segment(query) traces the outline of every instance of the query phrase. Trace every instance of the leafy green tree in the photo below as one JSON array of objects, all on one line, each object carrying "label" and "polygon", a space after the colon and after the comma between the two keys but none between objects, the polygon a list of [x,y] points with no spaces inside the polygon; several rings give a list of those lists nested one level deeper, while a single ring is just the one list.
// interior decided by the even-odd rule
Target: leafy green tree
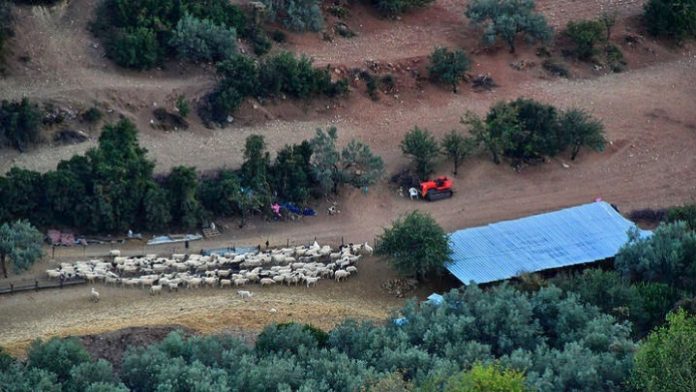
[{"label": "leafy green tree", "polygon": [[352,139],[346,147],[342,150],[341,157],[341,167],[339,175],[342,183],[349,184],[357,188],[366,188],[378,181],[384,173],[384,165],[381,157],[373,154],[369,146],[354,139]]},{"label": "leafy green tree", "polygon": [[181,95],[177,98],[176,102],[176,106],[177,110],[182,117],[187,117],[190,112],[190,108],[189,103],[185,96]]},{"label": "leafy green tree", "polygon": [[3,276],[8,277],[6,264],[8,259],[12,261],[15,272],[26,270],[43,256],[41,247],[43,236],[37,229],[28,222],[22,220],[12,223],[3,223],[0,227],[0,265],[2,266]]},{"label": "leafy green tree", "polygon": [[317,128],[315,136],[309,141],[313,152],[311,163],[313,175],[319,186],[323,194],[326,195],[330,192],[336,192],[338,184],[340,155],[336,147],[337,131],[336,127],[329,127],[325,133],[321,128]]},{"label": "leafy green tree", "polygon": [[637,390],[650,392],[657,391],[666,392],[670,391],[679,392],[696,391],[696,318],[689,316],[684,310],[680,310],[667,316],[667,326],[658,329],[651,333],[639,347],[635,357],[635,369],[632,381]]},{"label": "leafy green tree", "polygon": [[65,382],[69,380],[71,371],[74,367],[90,361],[89,355],[77,338],[65,338],[65,339],[54,337],[45,342],[38,339],[33,342],[29,348],[27,354],[27,365],[31,368],[36,368],[43,369],[55,374],[60,382]]},{"label": "leafy green tree", "polygon": [[670,222],[683,221],[687,225],[688,229],[692,231],[696,231],[696,204],[684,204],[683,206],[673,207],[668,210],[667,215],[667,221]]},{"label": "leafy green tree", "polygon": [[85,392],[129,392],[128,388],[121,384],[113,384],[101,382],[97,382],[89,385],[85,390]]},{"label": "leafy green tree", "polygon": [[173,168],[165,182],[165,189],[167,190],[169,201],[171,208],[171,214],[174,223],[188,229],[195,228],[200,221],[201,213],[201,207],[197,196],[198,181],[196,173],[193,167],[178,166]]},{"label": "leafy green tree", "polygon": [[564,138],[565,138],[564,145],[571,147],[571,160],[575,159],[581,147],[585,146],[595,151],[604,151],[607,142],[604,136],[604,128],[602,123],[581,109],[571,109],[560,114],[559,125]]},{"label": "leafy green tree", "polygon": [[26,368],[21,364],[15,362],[4,369],[0,369],[0,382],[3,392],[23,392],[27,391],[38,392],[62,392],[61,384],[59,383],[55,374],[43,369],[30,368]]},{"label": "leafy green tree", "polygon": [[229,170],[221,170],[216,177],[204,179],[199,187],[199,192],[198,197],[203,207],[217,215],[224,216],[231,216],[238,212],[238,200],[242,194],[239,177],[233,172]]},{"label": "leafy green tree", "polygon": [[293,202],[302,203],[306,202],[310,196],[311,188],[313,184],[312,179],[312,172],[311,159],[313,151],[309,141],[304,141],[300,144],[290,146],[286,146],[277,153],[276,159],[270,170],[274,191],[282,198]]},{"label": "leafy green tree", "polygon": [[452,159],[454,167],[453,173],[456,176],[458,172],[458,168],[462,161],[465,159],[474,151],[476,142],[473,138],[469,138],[460,133],[455,130],[452,130],[444,136],[441,142],[441,148],[448,158]]},{"label": "leafy green tree", "polygon": [[179,21],[173,33],[169,43],[176,51],[179,57],[196,62],[205,61],[221,61],[235,56],[237,51],[236,44],[237,33],[233,28],[217,25],[209,19],[199,19],[187,13],[179,20]]},{"label": "leafy green tree", "polygon": [[72,367],[69,372],[70,376],[66,390],[68,391],[81,392],[87,390],[90,385],[97,383],[104,383],[109,384],[117,388],[118,380],[113,371],[112,364],[105,360],[101,359],[95,362],[82,362]]},{"label": "leafy green tree", "polygon": [[470,69],[470,60],[462,50],[449,51],[447,48],[440,47],[435,49],[430,56],[430,66],[428,70],[431,79],[437,82],[441,82],[450,85],[454,93],[457,93],[457,87],[460,81],[465,77],[465,73]]},{"label": "leafy green tree", "polygon": [[439,146],[434,136],[426,129],[422,129],[416,126],[406,134],[400,145],[402,152],[407,155],[412,157],[416,167],[416,173],[422,179],[427,177],[434,169],[435,162],[439,153]]},{"label": "leafy green tree", "polygon": [[641,237],[637,229],[629,233],[629,242],[620,250],[615,259],[615,268],[627,278],[633,281],[660,282],[678,288],[686,290],[693,293],[696,286],[696,233],[689,231],[685,223],[680,222],[659,225],[651,237]]},{"label": "leafy green tree", "polygon": [[597,51],[595,45],[605,38],[606,30],[605,26],[601,21],[591,20],[584,20],[580,21],[570,21],[567,25],[565,33],[575,45],[575,53],[580,59],[587,60],[596,55]]},{"label": "leafy green tree", "polygon": [[409,214],[394,221],[391,228],[385,228],[383,233],[378,238],[378,245],[376,249],[378,254],[387,256],[394,267],[400,274],[424,279],[435,274],[440,274],[446,263],[451,261],[451,250],[449,244],[449,237],[431,216],[418,211],[414,211]]},{"label": "leafy green tree", "polygon": [[280,20],[287,29],[300,32],[309,31],[320,31],[324,26],[324,18],[320,6],[319,0],[261,0],[266,6],[268,19],[272,21]]},{"label": "leafy green tree", "polygon": [[32,104],[27,98],[23,98],[20,102],[11,102],[3,100],[0,106],[0,141],[17,149],[22,152],[30,145],[38,142],[40,138],[40,130],[41,112],[36,104]]},{"label": "leafy green tree", "polygon": [[155,31],[146,27],[139,27],[122,31],[116,34],[107,51],[107,55],[119,65],[128,68],[133,68],[141,70],[150,69],[157,65],[162,61],[163,51],[157,39]]},{"label": "leafy green tree", "polygon": [[512,369],[502,369],[498,366],[494,365],[484,365],[477,362],[470,370],[458,373],[450,377],[447,381],[444,387],[444,392],[523,392],[527,390],[523,373]]},{"label": "leafy green tree", "polygon": [[241,168],[241,175],[243,182],[243,186],[252,189],[263,197],[270,197],[271,192],[270,187],[269,169],[270,165],[270,156],[266,149],[264,137],[260,135],[251,135],[246,138],[244,153],[244,161]]},{"label": "leafy green tree", "polygon": [[147,190],[143,200],[145,216],[145,228],[151,231],[157,231],[166,229],[172,221],[171,208],[167,194],[161,187],[154,185]]},{"label": "leafy green tree", "polygon": [[649,0],[644,6],[643,19],[648,30],[652,35],[659,36],[663,36],[681,41],[691,37],[696,37],[696,0]]},{"label": "leafy green tree", "polygon": [[523,33],[528,42],[547,41],[553,36],[553,31],[548,25],[543,15],[535,12],[535,0],[472,0],[467,7],[466,15],[474,26],[483,29],[483,42],[491,46],[499,38],[506,42],[509,47],[511,53],[515,53],[515,44],[518,34]]},{"label": "leafy green tree", "polygon": [[6,205],[8,215],[13,219],[34,218],[34,222],[40,222],[43,217],[42,192],[42,177],[40,173],[17,167],[13,167],[7,174],[4,185],[2,205]]},{"label": "leafy green tree", "polygon": [[[491,157],[495,164],[499,164],[503,148],[501,139],[498,134],[494,134],[490,130],[487,123],[479,116],[472,112],[468,112],[461,118],[460,122],[468,127],[475,147],[481,145],[491,154]],[[509,109],[505,112],[499,112],[494,125],[502,122],[510,127],[516,127],[516,113]]]}]

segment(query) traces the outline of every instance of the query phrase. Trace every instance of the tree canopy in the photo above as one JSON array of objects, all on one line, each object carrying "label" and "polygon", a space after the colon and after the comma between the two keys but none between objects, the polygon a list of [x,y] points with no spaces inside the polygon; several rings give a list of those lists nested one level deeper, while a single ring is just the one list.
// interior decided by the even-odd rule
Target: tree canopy
[{"label": "tree canopy", "polygon": [[12,264],[16,272],[27,270],[42,256],[42,245],[43,235],[33,226],[29,222],[20,220],[13,223],[3,223],[0,227],[0,263],[5,278],[8,278],[6,263],[8,259],[12,261]]},{"label": "tree canopy", "polygon": [[518,34],[522,33],[528,42],[547,41],[552,37],[553,31],[548,25],[544,16],[539,13],[535,12],[535,0],[472,0],[467,7],[466,14],[473,26],[483,28],[483,42],[489,45],[494,44],[500,37],[508,46],[511,53],[515,52],[515,44]]},{"label": "tree canopy", "polygon": [[398,272],[404,275],[423,279],[442,272],[445,264],[451,260],[451,251],[449,243],[449,237],[431,216],[418,211],[414,211],[393,222],[392,227],[384,229],[383,233],[378,238],[376,250],[378,254],[388,256],[390,262]]},{"label": "tree canopy", "polygon": [[456,93],[459,82],[465,77],[465,73],[470,69],[470,60],[462,50],[450,51],[446,48],[439,47],[434,50],[430,57],[430,65],[428,69],[430,77],[433,81],[439,82],[450,85],[454,93]]},{"label": "tree canopy", "polygon": [[416,126],[406,134],[401,142],[400,146],[403,153],[411,157],[415,165],[417,174],[421,179],[425,179],[434,169],[434,165],[440,152],[438,143],[432,133],[426,129],[422,129]]},{"label": "tree canopy", "polygon": [[652,35],[659,36],[663,36],[675,39],[679,41],[692,37],[696,37],[696,0],[650,0],[644,4],[643,18],[648,30]]}]

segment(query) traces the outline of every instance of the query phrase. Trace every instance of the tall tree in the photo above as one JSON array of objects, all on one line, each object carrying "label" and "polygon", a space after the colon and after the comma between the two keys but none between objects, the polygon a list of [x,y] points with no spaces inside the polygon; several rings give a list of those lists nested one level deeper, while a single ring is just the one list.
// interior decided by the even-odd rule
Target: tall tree
[{"label": "tall tree", "polygon": [[634,387],[638,390],[649,392],[688,392],[696,390],[696,318],[687,314],[684,310],[680,310],[667,316],[668,325],[658,329],[649,335],[640,346],[635,356],[635,368],[633,380]]},{"label": "tall tree", "polygon": [[337,192],[339,170],[338,166],[340,158],[340,155],[336,147],[337,135],[337,131],[336,127],[329,127],[325,133],[322,129],[317,129],[314,137],[310,141],[313,152],[311,163],[312,163],[312,170],[315,180],[317,181],[322,192],[326,195],[330,192]]},{"label": "tall tree", "polygon": [[244,153],[244,161],[241,170],[243,181],[243,185],[252,189],[266,193],[270,193],[269,186],[268,169],[270,165],[270,158],[269,154],[266,150],[265,138],[261,135],[251,135],[246,139]]},{"label": "tall tree", "polygon": [[416,167],[417,175],[422,179],[426,178],[434,169],[435,162],[438,156],[439,148],[437,141],[430,131],[426,129],[422,129],[416,126],[406,134],[400,145],[403,153],[412,157]]},{"label": "tall tree", "polygon": [[476,143],[473,138],[467,137],[455,130],[452,130],[444,136],[441,142],[441,147],[443,151],[453,162],[454,168],[453,172],[455,176],[458,174],[458,168],[462,160],[469,156],[475,148]]},{"label": "tall tree", "polygon": [[399,273],[408,276],[424,279],[436,274],[440,274],[446,263],[451,261],[451,251],[449,243],[449,237],[430,215],[418,211],[414,211],[409,214],[394,221],[391,228],[385,228],[383,233],[378,238],[376,250],[377,254],[388,256],[391,263]]},{"label": "tall tree", "polygon": [[599,120],[595,119],[586,112],[579,109],[572,109],[562,113],[559,119],[559,124],[565,139],[564,144],[571,148],[571,160],[575,159],[582,146],[586,146],[596,151],[604,151],[607,142],[604,136],[604,129],[603,125]]},{"label": "tall tree", "polygon": [[341,182],[349,184],[357,188],[366,188],[376,182],[384,174],[384,165],[381,157],[373,154],[369,146],[354,139],[353,138],[343,150],[341,154],[341,175],[340,173]]},{"label": "tall tree", "polygon": [[196,227],[200,221],[201,212],[201,207],[197,198],[198,181],[196,173],[193,167],[178,166],[173,168],[166,180],[165,184],[169,197],[169,203],[172,209],[171,214],[175,223],[183,227],[188,229]]},{"label": "tall tree", "polygon": [[9,258],[11,260],[15,271],[19,272],[28,269],[34,263],[41,258],[42,254],[41,246],[43,235],[33,226],[28,222],[19,220],[13,223],[5,223],[0,226],[0,262],[4,278],[8,277],[6,262]]},{"label": "tall tree", "polygon": [[467,7],[466,15],[474,26],[483,28],[483,42],[491,46],[499,38],[506,42],[509,47],[511,53],[515,53],[515,42],[518,34],[522,33],[529,42],[547,41],[552,37],[553,31],[548,25],[544,16],[535,11],[535,0],[472,0]]},{"label": "tall tree", "polygon": [[167,195],[167,193],[159,186],[155,184],[146,192],[143,203],[144,203],[144,210],[145,214],[144,219],[145,226],[148,230],[153,231],[162,230],[168,227],[172,220],[171,209]]}]

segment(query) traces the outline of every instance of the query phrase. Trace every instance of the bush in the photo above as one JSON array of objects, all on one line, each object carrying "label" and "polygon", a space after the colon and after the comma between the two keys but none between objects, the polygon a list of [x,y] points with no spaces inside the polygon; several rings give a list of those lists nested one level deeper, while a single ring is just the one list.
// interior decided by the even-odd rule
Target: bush
[{"label": "bush", "polygon": [[627,64],[625,60],[622,52],[618,46],[612,44],[606,45],[606,53],[607,61],[608,65],[612,71],[617,73],[622,72],[626,69]]},{"label": "bush", "polygon": [[426,7],[435,0],[373,0],[373,3],[377,10],[387,17],[395,17],[399,15],[416,9]]},{"label": "bush", "polygon": [[424,279],[441,273],[446,263],[451,261],[451,250],[449,244],[449,237],[431,216],[418,211],[414,211],[409,214],[394,221],[391,228],[386,228],[378,238],[377,245],[377,254],[388,256],[391,264],[401,275]]},{"label": "bush", "polygon": [[542,64],[542,66],[544,69],[557,76],[568,78],[570,76],[570,72],[566,66],[560,62],[556,60],[550,59],[545,59]]},{"label": "bush", "polygon": [[483,40],[485,44],[492,45],[499,38],[506,42],[509,47],[511,53],[515,53],[515,42],[519,33],[523,33],[528,42],[540,41],[545,42],[550,40],[553,34],[553,30],[548,25],[544,16],[534,11],[535,7],[535,0],[472,0],[467,7],[466,15],[474,26],[483,29]]},{"label": "bush", "polygon": [[324,20],[318,0],[261,0],[267,6],[268,16],[271,21],[280,20],[287,29],[300,32],[309,31],[320,31],[324,25]]},{"label": "bush", "polygon": [[170,40],[169,45],[174,48],[180,58],[187,59],[195,62],[206,61],[219,61],[231,58],[236,55],[237,51],[236,46],[236,31],[232,28],[216,25],[211,20],[205,19],[201,20],[194,17],[189,14],[185,14],[181,20],[179,20]]},{"label": "bush", "polygon": [[117,33],[108,47],[107,51],[107,55],[119,65],[124,67],[142,70],[149,69],[161,63],[163,56],[163,49],[161,48],[154,31],[145,27],[140,27],[123,31]]},{"label": "bush", "polygon": [[8,278],[6,263],[9,259],[12,261],[15,273],[27,270],[42,257],[42,249],[41,247],[43,236],[36,228],[26,221],[19,220],[13,223],[3,223],[0,227],[0,262],[4,278]]},{"label": "bush", "polygon": [[523,392],[527,391],[524,375],[522,372],[510,369],[502,369],[498,366],[494,365],[483,365],[477,362],[469,371],[461,372],[450,377],[446,382],[444,388],[444,392]]},{"label": "bush", "polygon": [[176,104],[176,108],[178,112],[181,117],[187,117],[190,111],[189,103],[184,95],[181,95],[177,97]]},{"label": "bush", "polygon": [[575,53],[580,59],[587,60],[596,55],[596,44],[603,40],[605,36],[605,27],[600,21],[590,20],[584,20],[582,21],[572,21],[568,23],[566,28],[565,33],[573,42],[575,45]]},{"label": "bush", "polygon": [[271,39],[276,42],[279,43],[283,43],[287,41],[287,37],[286,33],[280,30],[274,30],[271,34]]},{"label": "bush", "polygon": [[264,55],[269,52],[272,46],[272,43],[267,34],[262,31],[258,31],[253,37],[253,47],[254,53],[258,56]]},{"label": "bush", "polygon": [[429,73],[432,80],[450,85],[454,93],[457,93],[457,86],[464,77],[470,66],[470,61],[464,52],[460,50],[450,51],[445,48],[436,48],[430,56],[430,62]]},{"label": "bush", "polygon": [[687,226],[690,231],[696,231],[696,204],[686,204],[682,206],[670,208],[667,212],[667,220],[670,222],[684,221]]},{"label": "bush", "polygon": [[94,106],[82,113],[82,119],[87,122],[93,124],[98,122],[103,117],[103,113],[95,106]]},{"label": "bush", "polygon": [[643,18],[648,30],[652,35],[668,37],[680,41],[692,37],[696,37],[696,0],[649,0],[644,6]]}]

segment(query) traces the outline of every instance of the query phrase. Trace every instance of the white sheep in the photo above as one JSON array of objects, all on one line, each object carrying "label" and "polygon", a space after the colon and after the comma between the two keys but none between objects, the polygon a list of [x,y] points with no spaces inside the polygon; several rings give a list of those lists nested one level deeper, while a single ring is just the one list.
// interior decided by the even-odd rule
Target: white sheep
[{"label": "white sheep", "polygon": [[162,289],[162,285],[152,285],[150,288],[150,295],[156,295],[161,294]]},{"label": "white sheep", "polygon": [[202,279],[198,278],[191,278],[187,283],[187,287],[190,288],[198,288],[200,285],[202,281]]},{"label": "white sheep", "polygon": [[90,299],[91,301],[96,303],[97,302],[100,300],[100,294],[96,291],[94,287],[91,288]]},{"label": "white sheep", "polygon": [[178,283],[173,282],[169,282],[167,286],[170,292],[173,291],[178,291]]},{"label": "white sheep", "polygon": [[353,266],[347,266],[345,270],[350,273],[352,274],[357,273],[357,267]]},{"label": "white sheep", "polygon": [[229,279],[220,279],[220,287],[222,288],[227,287],[231,287],[232,281]]},{"label": "white sheep", "polygon": [[272,279],[268,278],[262,278],[260,281],[261,285],[263,286],[267,286],[272,285],[276,283],[277,282]]},{"label": "white sheep", "polygon": [[310,285],[316,285],[320,278],[318,277],[305,277],[305,279],[307,287],[310,287]]},{"label": "white sheep", "polygon": [[236,287],[239,286],[244,286],[249,280],[245,278],[235,278],[234,280],[234,284]]},{"label": "white sheep", "polygon": [[250,298],[254,295],[249,291],[243,290],[238,290],[237,293],[240,297],[244,299],[245,298]]},{"label": "white sheep", "polygon": [[109,254],[113,257],[117,257],[121,255],[121,254],[120,250],[110,250]]},{"label": "white sheep", "polygon": [[337,270],[334,274],[335,280],[338,282],[347,278],[350,274],[351,273],[345,270]]},{"label": "white sheep", "polygon": [[363,255],[372,255],[373,253],[373,248],[367,243],[369,242],[365,242],[363,245],[362,252]]}]

